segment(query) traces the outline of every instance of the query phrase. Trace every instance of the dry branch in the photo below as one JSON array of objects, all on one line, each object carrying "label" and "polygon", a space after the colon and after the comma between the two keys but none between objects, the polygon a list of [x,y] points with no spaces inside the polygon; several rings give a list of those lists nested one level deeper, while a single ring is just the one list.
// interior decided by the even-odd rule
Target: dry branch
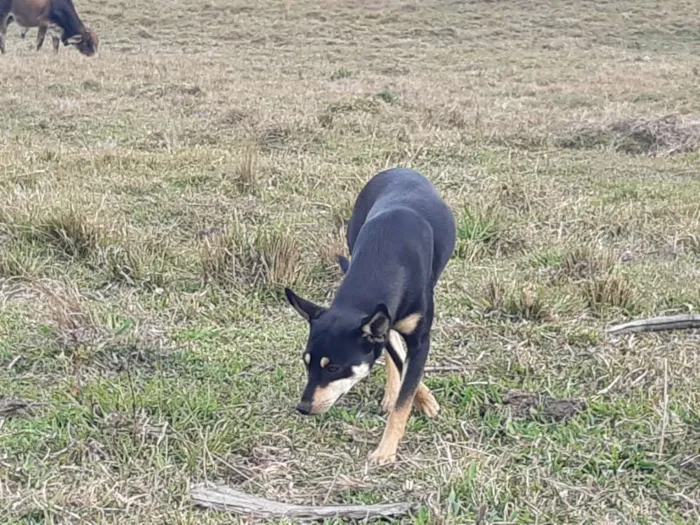
[{"label": "dry branch", "polygon": [[38,403],[22,399],[15,399],[7,398],[5,399],[0,399],[0,419],[10,417],[26,410],[29,410]]},{"label": "dry branch", "polygon": [[637,320],[622,324],[612,326],[607,331],[608,334],[617,335],[628,333],[639,332],[677,330],[683,330],[700,328],[700,314],[684,314],[673,316],[666,316]]},{"label": "dry branch", "polygon": [[201,484],[190,489],[191,497],[198,506],[231,512],[238,515],[256,518],[290,518],[310,520],[320,520],[332,518],[365,519],[406,515],[415,508],[413,503],[401,503],[370,505],[350,505],[318,506],[296,505],[273,501],[257,496],[247,494],[228,487],[208,487]]}]

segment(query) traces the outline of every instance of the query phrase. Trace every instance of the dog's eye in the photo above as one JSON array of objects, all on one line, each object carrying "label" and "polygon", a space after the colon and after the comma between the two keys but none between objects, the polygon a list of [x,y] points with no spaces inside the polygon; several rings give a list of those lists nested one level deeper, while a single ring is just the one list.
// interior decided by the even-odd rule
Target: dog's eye
[{"label": "dog's eye", "polygon": [[326,369],[329,373],[335,373],[339,371],[340,369],[341,368],[337,365],[331,364],[327,366]]}]

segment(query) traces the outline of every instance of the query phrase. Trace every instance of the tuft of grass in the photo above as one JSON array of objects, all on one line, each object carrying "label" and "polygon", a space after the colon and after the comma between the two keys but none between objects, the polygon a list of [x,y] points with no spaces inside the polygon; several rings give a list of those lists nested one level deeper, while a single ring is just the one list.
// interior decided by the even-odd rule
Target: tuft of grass
[{"label": "tuft of grass", "polygon": [[257,139],[257,143],[261,150],[265,152],[269,152],[279,150],[283,150],[289,143],[292,139],[294,133],[287,127],[277,125],[273,125],[262,131],[262,132]]},{"label": "tuft of grass", "polygon": [[99,263],[106,271],[108,280],[115,283],[131,286],[141,285],[148,289],[161,289],[165,287],[167,282],[163,255],[150,252],[147,246],[141,245],[137,247],[112,244],[100,250]]},{"label": "tuft of grass", "polygon": [[611,250],[596,250],[588,245],[579,245],[565,252],[561,258],[561,261],[555,266],[553,274],[553,280],[557,281],[565,279],[570,280],[577,281],[590,279],[602,274],[607,274],[615,268],[619,259]]},{"label": "tuft of grass", "polygon": [[238,160],[236,172],[236,183],[240,191],[247,193],[252,193],[259,189],[260,183],[260,175],[258,169],[258,151],[256,147],[248,145],[243,151]]},{"label": "tuft of grass", "polygon": [[64,255],[71,258],[86,259],[95,253],[99,247],[103,234],[101,229],[90,220],[87,216],[71,207],[65,212],[59,212],[55,215],[50,216],[31,228],[32,237],[47,243]]},{"label": "tuft of grass", "polygon": [[552,320],[551,310],[545,303],[542,290],[532,285],[519,286],[513,285],[507,286],[503,281],[492,278],[486,282],[483,292],[482,303],[486,314],[497,314],[514,321],[529,321],[538,322]]},{"label": "tuft of grass", "polygon": [[457,246],[455,252],[457,257],[470,260],[474,258],[486,248],[492,247],[500,238],[500,231],[499,224],[495,217],[489,213],[475,213],[466,207],[457,220]]},{"label": "tuft of grass", "polygon": [[355,204],[355,200],[351,198],[346,198],[344,199],[338,199],[333,205],[331,213],[331,218],[334,229],[344,231],[347,227]]},{"label": "tuft of grass", "polygon": [[329,235],[328,237],[317,244],[317,254],[319,262],[318,268],[322,282],[333,282],[338,280],[342,274],[338,263],[337,256],[340,255],[348,256],[346,242],[344,233],[339,231],[338,233]]},{"label": "tuft of grass", "polygon": [[277,229],[259,230],[253,234],[248,233],[243,227],[237,226],[220,234],[208,237],[202,240],[200,251],[200,264],[204,280],[232,286],[255,286],[265,288],[291,285],[301,281],[304,271],[300,250],[294,237],[287,232]]},{"label": "tuft of grass", "polygon": [[561,266],[563,261],[564,257],[560,251],[555,249],[548,249],[536,252],[529,255],[524,262],[524,266],[533,267],[539,269],[546,269],[548,270],[555,269]]},{"label": "tuft of grass", "polygon": [[355,97],[351,99],[333,102],[328,104],[327,108],[318,115],[318,123],[323,128],[332,128],[336,122],[342,122],[350,116],[376,115],[381,112],[381,104],[376,98],[360,97]]},{"label": "tuft of grass", "polygon": [[297,241],[289,232],[264,230],[256,236],[254,244],[254,253],[253,257],[259,265],[260,278],[265,286],[279,286],[292,285],[299,282],[305,270],[302,264],[301,254]]},{"label": "tuft of grass", "polygon": [[633,314],[638,310],[637,305],[638,296],[635,288],[628,278],[622,275],[614,273],[609,273],[605,275],[591,278],[581,283],[581,292],[589,308],[598,314],[602,313],[611,307],[623,310],[629,314]]},{"label": "tuft of grass", "polygon": [[202,238],[199,251],[202,276],[205,281],[234,285],[244,280],[246,269],[249,265],[247,258],[247,239],[243,229],[237,225],[219,233]]}]

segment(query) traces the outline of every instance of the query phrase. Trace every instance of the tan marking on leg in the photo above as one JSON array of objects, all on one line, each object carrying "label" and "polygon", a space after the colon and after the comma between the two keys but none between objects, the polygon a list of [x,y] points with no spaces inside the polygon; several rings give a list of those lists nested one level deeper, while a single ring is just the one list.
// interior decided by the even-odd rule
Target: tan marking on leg
[{"label": "tan marking on leg", "polygon": [[325,368],[328,364],[329,362],[329,358],[325,357],[322,357],[320,360],[320,366],[321,368]]},{"label": "tan marking on leg", "polygon": [[401,406],[396,408],[389,416],[387,423],[381,442],[369,458],[370,464],[378,464],[380,465],[394,462],[396,459],[396,454],[399,442],[404,434],[407,421],[410,415],[413,399],[410,399]]},{"label": "tan marking on leg", "polygon": [[307,365],[309,365],[311,360],[311,357],[309,353],[305,353],[304,356],[304,360]]},{"label": "tan marking on leg", "polygon": [[388,413],[394,409],[401,383],[401,376],[390,355],[386,352],[385,358],[386,364],[385,368],[386,378],[386,385],[384,395],[381,406],[383,412]]},{"label": "tan marking on leg", "polygon": [[389,333],[389,341],[392,347],[403,364],[401,374],[399,371],[388,352],[385,349],[385,361],[386,363],[385,372],[387,376],[387,382],[384,397],[382,401],[382,410],[387,413],[393,410],[403,378],[403,372],[405,371],[406,351],[404,342],[402,337],[397,331],[392,329]]},{"label": "tan marking on leg", "polygon": [[394,329],[401,333],[405,335],[411,335],[416,329],[422,317],[422,313],[413,313],[401,319],[394,324]]},{"label": "tan marking on leg", "polygon": [[[398,372],[391,358],[387,352],[386,359],[386,366],[387,384],[382,404],[382,410],[386,412],[390,412],[395,404],[403,377]],[[416,396],[414,399],[414,407],[419,411],[432,418],[436,416],[439,410],[439,405],[428,388],[421,382],[416,392]],[[403,337],[395,330],[391,330],[389,336],[390,342],[403,363],[402,372],[405,372],[406,351]],[[390,394],[393,390],[394,381],[397,379],[396,390],[392,397]],[[394,374],[399,377],[394,379]]]},{"label": "tan marking on leg", "polygon": [[416,410],[423,413],[430,418],[434,418],[438,413],[440,408],[439,405],[428,387],[421,382],[416,392],[414,403]]}]

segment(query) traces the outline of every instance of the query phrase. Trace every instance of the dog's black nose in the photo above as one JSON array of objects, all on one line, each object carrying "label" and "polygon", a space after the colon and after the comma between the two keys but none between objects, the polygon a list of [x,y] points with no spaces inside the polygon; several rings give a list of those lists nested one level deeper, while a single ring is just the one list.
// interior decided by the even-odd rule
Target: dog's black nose
[{"label": "dog's black nose", "polygon": [[311,410],[310,404],[306,402],[301,402],[296,407],[297,411],[304,415],[309,415]]}]

